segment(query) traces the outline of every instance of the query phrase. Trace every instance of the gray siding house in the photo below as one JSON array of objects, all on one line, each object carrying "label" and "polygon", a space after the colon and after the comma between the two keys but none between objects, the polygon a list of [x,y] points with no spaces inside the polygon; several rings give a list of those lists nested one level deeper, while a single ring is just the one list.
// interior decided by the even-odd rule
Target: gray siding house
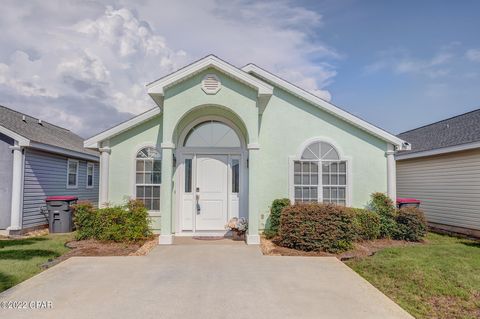
[{"label": "gray siding house", "polygon": [[0,105],[0,229],[12,233],[19,233],[43,227],[48,224],[45,209],[45,200],[47,196],[75,195],[81,200],[88,200],[98,206],[99,172],[99,157],[97,152],[89,150],[83,148],[83,139],[79,136],[68,130],[15,111]]},{"label": "gray siding house", "polygon": [[413,197],[422,201],[421,205],[431,226],[445,230],[480,237],[480,109],[399,134],[399,137],[412,144],[411,150],[399,152],[396,157],[397,163],[397,197]]}]

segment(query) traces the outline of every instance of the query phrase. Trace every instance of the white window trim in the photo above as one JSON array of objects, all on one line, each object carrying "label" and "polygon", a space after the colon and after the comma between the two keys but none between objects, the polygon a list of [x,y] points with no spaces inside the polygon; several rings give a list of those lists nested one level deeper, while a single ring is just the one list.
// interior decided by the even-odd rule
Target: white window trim
[{"label": "white window trim", "polygon": [[[142,149],[150,147],[156,149],[160,154],[160,160],[162,160],[162,168],[163,166],[163,155],[160,147],[155,143],[151,142],[148,142],[137,145],[133,154],[132,155],[132,162],[131,183],[131,198],[136,199],[137,197],[136,190],[137,186],[136,179],[136,169],[137,155]],[[160,186],[160,193],[161,195],[163,180],[163,175],[162,178],[162,183],[158,184],[151,184],[149,185],[145,184],[141,184],[141,186]],[[148,210],[149,213],[160,213],[161,209],[161,203],[162,199],[160,195],[160,206],[159,210]]]},{"label": "white window trim", "polygon": [[[297,151],[296,155],[289,156],[288,171],[288,180],[289,198],[291,203],[295,203],[295,196],[294,189],[295,191],[294,176],[294,161],[302,161],[302,155],[307,146],[315,142],[324,142],[329,144],[333,146],[336,150],[338,152],[339,158],[338,160],[333,160],[336,162],[341,161],[346,162],[346,199],[346,206],[349,207],[352,205],[352,193],[353,187],[352,176],[352,171],[353,161],[351,157],[345,156],[341,148],[337,146],[335,142],[331,139],[327,137],[316,137],[305,140],[300,146]],[[322,176],[321,160],[318,161],[320,165],[318,174],[319,172],[318,198],[323,201],[323,184],[320,184]],[[331,160],[325,160],[325,162],[330,161],[331,163]],[[327,187],[331,185],[326,185]]]},{"label": "white window trim", "polygon": [[[94,188],[95,182],[95,164],[92,162],[87,162],[86,177],[86,187],[87,189],[91,189]],[[88,184],[88,169],[90,165],[92,168],[92,184],[90,187]]]},{"label": "white window trim", "polygon": [[[66,188],[69,189],[74,189],[78,188],[79,169],[80,162],[78,161],[80,160],[68,159],[67,162],[67,175]],[[76,176],[75,185],[69,185],[69,177],[70,173],[69,169],[70,165],[71,162],[75,162],[77,164],[76,167]]]}]

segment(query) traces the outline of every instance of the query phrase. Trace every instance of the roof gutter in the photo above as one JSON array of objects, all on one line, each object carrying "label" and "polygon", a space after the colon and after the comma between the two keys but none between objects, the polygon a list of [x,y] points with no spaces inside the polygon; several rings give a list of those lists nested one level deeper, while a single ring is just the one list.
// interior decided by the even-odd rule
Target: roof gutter
[{"label": "roof gutter", "polygon": [[480,141],[475,142],[446,147],[430,150],[416,152],[412,153],[402,154],[398,154],[395,156],[396,160],[404,160],[408,159],[424,157],[437,155],[449,153],[462,151],[480,148]]},{"label": "roof gutter", "polygon": [[99,156],[66,149],[59,147],[41,143],[35,142],[31,142],[30,145],[31,148],[39,150],[62,155],[69,157],[84,159],[86,160],[98,162],[99,160]]}]

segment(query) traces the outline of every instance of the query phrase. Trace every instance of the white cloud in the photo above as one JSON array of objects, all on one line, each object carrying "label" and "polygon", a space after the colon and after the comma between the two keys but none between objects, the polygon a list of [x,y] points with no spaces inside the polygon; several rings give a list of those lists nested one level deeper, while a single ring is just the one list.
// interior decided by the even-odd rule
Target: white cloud
[{"label": "white cloud", "polygon": [[480,49],[468,49],[466,53],[466,57],[470,60],[476,62],[480,62]]},{"label": "white cloud", "polygon": [[365,69],[368,73],[375,72],[382,70],[389,70],[397,74],[414,74],[426,76],[430,78],[437,78],[445,76],[449,74],[450,70],[448,66],[449,62],[453,59],[454,55],[451,51],[448,45],[430,58],[423,59],[412,57],[408,51],[401,49],[393,49],[384,51],[379,53],[377,61],[369,65],[367,65]]},{"label": "white cloud", "polygon": [[227,6],[217,0],[162,2],[147,0],[136,3],[120,0],[79,2],[75,1],[39,1],[25,3],[16,1],[2,3],[3,16],[0,22],[0,103],[13,106],[21,106],[20,110],[48,119],[84,135],[89,135],[154,105],[146,93],[145,84],[209,53],[213,53],[239,66],[253,62],[326,99],[330,99],[330,94],[325,88],[336,75],[335,67],[327,63],[318,63],[319,59],[331,62],[340,57],[337,51],[311,37],[323,23],[322,16],[291,1],[234,1]]},{"label": "white cloud", "polygon": [[56,98],[59,94],[53,89],[47,88],[43,83],[41,75],[42,71],[41,61],[31,61],[28,54],[22,51],[15,51],[9,58],[8,64],[0,63],[0,84],[12,90],[21,95],[35,97],[35,96],[50,97]]}]

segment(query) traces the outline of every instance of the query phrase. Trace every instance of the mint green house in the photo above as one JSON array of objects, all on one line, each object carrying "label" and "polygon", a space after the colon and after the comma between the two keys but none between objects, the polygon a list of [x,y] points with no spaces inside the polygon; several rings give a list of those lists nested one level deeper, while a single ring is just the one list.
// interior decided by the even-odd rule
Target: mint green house
[{"label": "mint green house", "polygon": [[252,64],[238,68],[214,56],[209,56],[147,85],[148,93],[158,106],[85,141],[84,146],[101,152],[99,203],[121,203],[130,198],[137,198],[143,200],[151,215],[153,227],[160,235],[160,244],[171,244],[173,236],[208,236],[226,234],[225,225],[232,217],[244,217],[248,219],[247,244],[259,244],[259,231],[265,227],[271,202],[277,198],[287,197],[296,202],[332,202],[342,205],[362,207],[367,203],[372,192],[385,192],[395,198],[395,151],[409,148],[404,141]]}]

